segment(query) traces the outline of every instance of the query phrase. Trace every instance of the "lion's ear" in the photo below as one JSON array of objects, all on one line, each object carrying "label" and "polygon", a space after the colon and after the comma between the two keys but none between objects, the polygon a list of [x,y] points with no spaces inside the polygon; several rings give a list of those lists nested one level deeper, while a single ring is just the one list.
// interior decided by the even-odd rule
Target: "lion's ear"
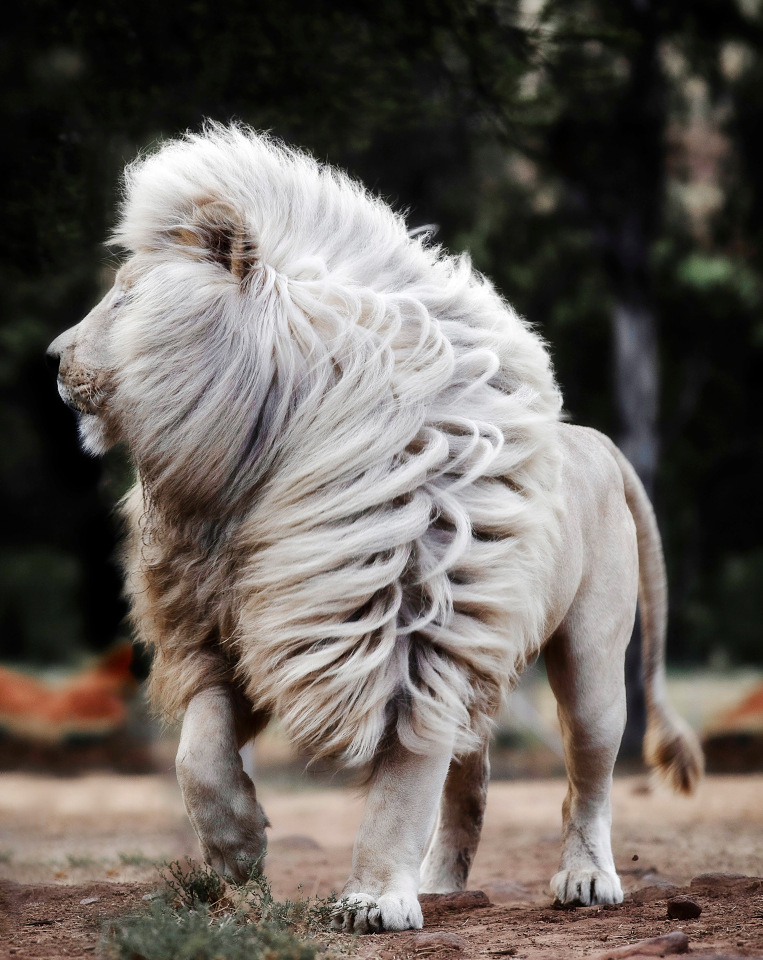
[{"label": "lion's ear", "polygon": [[182,246],[196,248],[204,252],[206,258],[222,265],[238,279],[243,280],[256,267],[257,257],[256,246],[246,230],[242,219],[232,204],[221,200],[210,200],[197,205],[187,223],[171,232],[173,241]]}]

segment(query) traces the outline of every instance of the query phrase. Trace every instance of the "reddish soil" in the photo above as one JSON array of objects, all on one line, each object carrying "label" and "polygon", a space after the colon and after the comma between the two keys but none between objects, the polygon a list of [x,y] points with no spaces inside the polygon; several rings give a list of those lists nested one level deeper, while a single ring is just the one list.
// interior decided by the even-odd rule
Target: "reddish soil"
[{"label": "reddish soil", "polygon": [[[516,957],[531,960],[655,956],[686,949],[686,934],[691,958],[763,957],[763,880],[755,878],[763,873],[763,776],[707,778],[697,797],[687,800],[647,790],[645,780],[633,777],[618,779],[614,793],[613,850],[627,893],[623,906],[553,910],[547,887],[558,857],[559,810],[565,787],[561,780],[493,783],[482,841],[469,886],[483,894],[422,898],[426,925],[422,932],[366,936],[347,946],[359,959]],[[100,932],[107,919],[141,907],[141,898],[158,885],[151,861],[198,854],[171,777],[94,775],[69,780],[7,773],[0,777],[0,958],[53,960],[97,955]],[[299,883],[306,895],[339,889],[350,867],[352,841],[363,804],[351,790],[318,788],[305,782],[298,790],[264,786],[259,793],[274,825],[266,869],[277,896],[294,895]],[[701,907],[699,918],[679,920],[668,919],[668,900],[680,891]],[[667,934],[675,935],[633,954],[630,945]]]}]

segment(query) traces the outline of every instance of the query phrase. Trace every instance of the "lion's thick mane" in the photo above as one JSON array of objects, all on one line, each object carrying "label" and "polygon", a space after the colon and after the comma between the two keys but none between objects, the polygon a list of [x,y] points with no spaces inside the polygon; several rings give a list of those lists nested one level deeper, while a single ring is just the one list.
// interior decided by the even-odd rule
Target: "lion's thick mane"
[{"label": "lion's thick mane", "polygon": [[[137,630],[154,651],[152,694],[160,708],[173,715],[202,687],[219,679],[236,681],[255,709],[277,714],[295,742],[314,754],[341,754],[348,763],[372,758],[386,732],[416,751],[456,725],[456,751],[468,751],[484,736],[502,692],[543,640],[544,596],[556,534],[559,395],[543,343],[469,264],[408,235],[403,219],[347,177],[248,129],[211,126],[129,166],[117,241],[135,255],[135,280],[113,326],[111,351],[118,381],[112,404],[142,479],[125,501],[129,527],[128,582]],[[228,210],[230,249],[221,257],[209,234],[212,203],[217,221]]]}]

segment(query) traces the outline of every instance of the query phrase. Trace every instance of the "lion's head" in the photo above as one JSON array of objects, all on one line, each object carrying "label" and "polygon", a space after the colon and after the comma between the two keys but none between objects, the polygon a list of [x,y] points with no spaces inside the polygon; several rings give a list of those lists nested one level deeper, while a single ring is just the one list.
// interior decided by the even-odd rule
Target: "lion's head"
[{"label": "lion's head", "polygon": [[[153,234],[149,242],[133,250],[116,275],[112,288],[82,321],[57,337],[46,352],[57,373],[59,395],[78,416],[81,441],[86,450],[98,456],[120,441],[126,443],[147,486],[161,488],[161,502],[178,504],[191,487],[194,504],[203,505],[205,480],[218,497],[237,461],[236,446],[248,446],[271,387],[268,358],[261,364],[253,339],[251,317],[262,316],[267,327],[268,269],[257,262],[256,248],[237,211],[229,202],[200,197]],[[252,423],[239,422],[232,407],[233,400],[245,407],[248,398]],[[188,456],[195,459],[190,477],[186,470]],[[215,435],[215,427],[228,429],[228,436]],[[267,331],[258,334],[267,343]]]}]

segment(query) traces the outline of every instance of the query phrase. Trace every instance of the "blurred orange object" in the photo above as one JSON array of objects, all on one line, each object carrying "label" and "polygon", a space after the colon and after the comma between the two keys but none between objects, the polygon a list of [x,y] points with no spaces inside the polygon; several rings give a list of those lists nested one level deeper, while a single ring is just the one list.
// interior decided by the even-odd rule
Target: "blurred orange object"
[{"label": "blurred orange object", "polygon": [[722,773],[732,773],[755,772],[763,770],[763,684],[758,684],[735,705],[718,715],[707,728],[703,742],[709,772]]},{"label": "blurred orange object", "polygon": [[755,688],[739,703],[734,707],[726,712],[718,719],[717,726],[726,730],[746,730],[752,732],[763,732],[763,684]]},{"label": "blurred orange object", "polygon": [[44,681],[15,670],[0,667],[0,728],[14,736],[45,743],[58,743],[72,736],[109,734],[123,726],[127,718],[126,701],[137,685],[130,669],[132,658],[132,645],[128,642],[115,647],[94,665],[60,682]]}]

